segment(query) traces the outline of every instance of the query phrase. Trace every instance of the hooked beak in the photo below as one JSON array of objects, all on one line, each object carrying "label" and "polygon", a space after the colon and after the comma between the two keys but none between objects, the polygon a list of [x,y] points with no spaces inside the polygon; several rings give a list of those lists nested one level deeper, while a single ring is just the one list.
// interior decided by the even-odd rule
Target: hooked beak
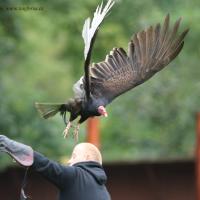
[{"label": "hooked beak", "polygon": [[99,106],[98,109],[99,114],[100,114],[105,117],[109,117],[108,116],[107,112],[104,106]]}]

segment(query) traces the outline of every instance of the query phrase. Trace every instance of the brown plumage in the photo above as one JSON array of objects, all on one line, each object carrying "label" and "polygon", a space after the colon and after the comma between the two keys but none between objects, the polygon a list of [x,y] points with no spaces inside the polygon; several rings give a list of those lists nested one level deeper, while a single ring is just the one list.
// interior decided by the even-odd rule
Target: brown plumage
[{"label": "brown plumage", "polygon": [[167,15],[165,19],[164,23],[162,27],[158,24],[154,27],[150,26],[147,30],[140,32],[133,36],[131,40],[128,45],[128,54],[121,48],[114,48],[106,58],[105,61],[95,64],[91,65],[91,94],[96,98],[106,98],[110,102],[115,98],[125,92],[143,83],[151,77],[157,72],[164,68],[168,64],[178,55],[182,48],[184,44],[183,40],[188,31],[188,28],[179,35],[177,35],[178,28],[180,24],[180,19],[176,22],[172,30],[169,29],[169,15]]},{"label": "brown plumage", "polygon": [[[128,45],[128,50],[127,54],[123,48],[115,48],[106,56],[106,60],[95,64],[90,64],[90,61],[92,49],[99,27],[105,16],[115,2],[113,0],[109,0],[103,10],[102,5],[97,8],[93,20],[87,19],[84,25],[83,32],[83,36],[85,44],[85,49],[84,53],[85,57],[85,62],[84,66],[85,74],[78,82],[74,84],[73,90],[74,88],[75,97],[66,103],[56,104],[35,103],[38,110],[44,118],[48,118],[54,115],[59,111],[62,115],[67,126],[64,132],[66,136],[73,120],[80,116],[78,124],[84,122],[87,118],[100,115],[107,116],[107,113],[104,107],[110,103],[118,96],[135,87],[143,83],[170,63],[180,52],[184,44],[184,38],[189,30],[187,29],[180,34],[177,34],[181,19],[177,20],[172,29],[169,26],[170,19],[169,14],[166,17],[162,26],[159,24],[150,27],[134,35]],[[66,112],[70,112],[70,117],[69,122],[66,122]],[[78,128],[75,131],[77,136]]]}]

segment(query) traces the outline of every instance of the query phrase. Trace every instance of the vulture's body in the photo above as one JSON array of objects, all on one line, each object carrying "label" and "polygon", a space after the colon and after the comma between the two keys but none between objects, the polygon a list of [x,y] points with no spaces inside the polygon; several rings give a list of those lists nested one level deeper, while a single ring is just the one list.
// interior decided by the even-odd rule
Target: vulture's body
[{"label": "vulture's body", "polygon": [[[71,126],[71,122],[80,116],[78,123],[79,124],[83,122],[90,117],[103,115],[107,117],[107,113],[105,109],[106,105],[112,102],[115,98],[133,88],[143,83],[170,63],[180,52],[184,44],[184,38],[188,31],[188,29],[184,31],[179,35],[177,34],[181,19],[178,19],[172,28],[169,27],[169,22],[170,20],[169,15],[167,15],[162,26],[159,24],[150,27],[134,35],[131,39],[128,45],[128,50],[127,52],[121,48],[114,48],[106,58],[104,61],[97,63],[90,64],[91,54],[93,45],[100,25],[106,15],[113,5],[115,0],[109,0],[104,8],[102,8],[103,5],[98,6],[91,22],[89,17],[85,22],[82,34],[85,44],[84,55],[85,59],[84,68],[84,76],[80,78],[80,80],[75,83],[73,87],[74,93],[74,98],[64,103],[59,104],[51,103],[36,103],[36,107],[41,114],[43,118],[48,118],[54,116],[58,111],[62,115],[67,126],[65,130],[65,136]],[[66,112],[70,113],[69,121],[66,120]]]}]

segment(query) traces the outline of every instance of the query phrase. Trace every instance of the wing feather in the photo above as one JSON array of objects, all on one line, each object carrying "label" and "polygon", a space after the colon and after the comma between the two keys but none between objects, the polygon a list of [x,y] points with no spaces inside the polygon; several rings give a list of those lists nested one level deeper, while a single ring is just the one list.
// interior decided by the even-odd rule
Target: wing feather
[{"label": "wing feather", "polygon": [[121,48],[114,48],[106,57],[105,61],[91,65],[91,94],[96,98],[104,99],[107,104],[115,98],[121,94],[127,91],[144,82],[154,75],[154,74],[162,69],[174,59],[180,52],[184,44],[184,39],[188,31],[188,28],[179,35],[177,34],[180,24],[181,18],[177,20],[171,30],[169,26],[170,22],[170,18],[169,13],[165,19],[163,25],[157,24],[155,27],[151,26],[149,28],[134,35],[128,45],[128,54]]},{"label": "wing feather", "polygon": [[85,81],[84,87],[85,85],[86,98],[89,99],[90,95],[90,72],[89,68],[92,50],[95,40],[99,27],[106,15],[114,4],[115,3],[114,0],[108,0],[108,1],[104,8],[103,7],[103,1],[100,6],[97,6],[96,10],[94,13],[93,19],[87,18],[85,21],[82,32],[82,36],[84,41],[85,46],[84,51],[84,55],[85,61],[84,65],[85,77]]},{"label": "wing feather", "polygon": [[82,36],[85,44],[84,53],[85,60],[86,60],[91,44],[92,38],[94,37],[95,33],[98,29],[98,28],[102,22],[106,15],[115,3],[114,0],[108,0],[108,1],[104,8],[103,7],[103,1],[100,6],[97,6],[96,11],[94,13],[93,19],[87,18],[85,21],[82,32]]}]

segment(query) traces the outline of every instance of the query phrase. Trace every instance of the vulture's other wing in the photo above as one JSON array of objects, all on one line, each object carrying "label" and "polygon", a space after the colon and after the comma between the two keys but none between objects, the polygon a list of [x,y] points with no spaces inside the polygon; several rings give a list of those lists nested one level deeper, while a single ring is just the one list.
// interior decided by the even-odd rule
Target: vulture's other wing
[{"label": "vulture's other wing", "polygon": [[90,94],[90,86],[89,71],[89,67],[92,49],[95,39],[98,29],[104,18],[114,4],[115,3],[114,0],[108,0],[108,1],[104,8],[103,7],[103,1],[100,6],[97,7],[92,20],[89,18],[86,19],[83,27],[82,34],[82,38],[83,36],[85,46],[84,51],[84,55],[85,61],[84,65],[85,75],[85,88],[87,100],[89,98]]},{"label": "vulture's other wing", "polygon": [[169,15],[167,15],[162,26],[158,24],[154,27],[150,26],[147,30],[137,33],[132,39],[129,43],[128,48],[128,54],[121,48],[114,48],[106,58],[105,61],[92,65],[91,70],[91,93],[95,98],[99,98],[104,100],[107,104],[113,100],[116,97],[140,84],[141,84],[147,80],[151,77],[157,72],[164,68],[168,64],[178,55],[182,48],[184,44],[183,40],[188,31],[188,29],[184,31],[179,35],[177,34],[181,19],[177,20],[172,29],[169,28]]}]

